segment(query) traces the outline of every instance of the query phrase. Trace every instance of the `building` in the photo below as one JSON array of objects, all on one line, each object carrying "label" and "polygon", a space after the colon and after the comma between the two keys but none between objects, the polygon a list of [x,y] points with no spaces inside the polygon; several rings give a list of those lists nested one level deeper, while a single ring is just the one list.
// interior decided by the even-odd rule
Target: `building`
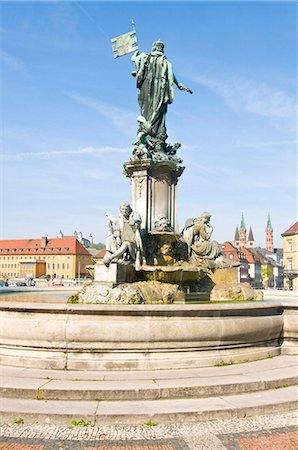
[{"label": "building", "polygon": [[51,238],[43,237],[39,239],[17,240],[0,240],[0,277],[5,278],[37,278],[43,276],[49,276],[52,278],[77,278],[86,275],[86,266],[92,263],[92,257],[82,244],[77,240],[75,236],[69,237],[60,237],[56,238]]},{"label": "building", "polygon": [[284,275],[284,287],[289,289],[298,290],[298,227],[298,221],[295,223],[281,235],[283,238],[283,253]]},{"label": "building", "polygon": [[242,248],[242,252],[248,263],[248,267],[249,281],[252,287],[257,288],[261,288],[263,287],[262,276],[262,269],[261,258],[255,250],[251,248]]},{"label": "building", "polygon": [[266,250],[270,252],[274,252],[273,235],[273,228],[271,224],[270,214],[268,214],[268,217],[266,229],[265,231],[266,235]]},{"label": "building", "polygon": [[223,242],[225,243],[220,244],[220,246],[221,250],[227,259],[237,262],[240,264],[238,268],[238,282],[249,282],[249,267],[248,262],[245,257],[243,251],[235,247],[231,242],[227,241]]},{"label": "building", "polygon": [[95,256],[94,254],[94,258],[93,256],[95,262],[102,260],[104,257],[106,252],[106,248],[103,248],[98,251],[97,249]]},{"label": "building", "polygon": [[255,242],[253,233],[251,225],[247,239],[247,231],[245,225],[243,212],[242,214],[240,227],[239,230],[237,225],[236,228],[235,235],[234,237],[233,244],[236,248],[240,249],[245,248],[254,248],[255,246]]}]

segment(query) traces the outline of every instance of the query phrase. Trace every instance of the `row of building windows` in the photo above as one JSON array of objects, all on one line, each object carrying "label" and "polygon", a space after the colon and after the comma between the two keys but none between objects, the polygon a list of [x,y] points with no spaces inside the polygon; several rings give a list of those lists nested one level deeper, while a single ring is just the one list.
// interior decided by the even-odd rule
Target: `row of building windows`
[{"label": "row of building windows", "polygon": [[[51,264],[49,262],[48,264],[48,270],[51,270],[51,267],[53,271],[54,269],[55,271],[55,263]],[[65,270],[65,264],[63,262],[61,265],[61,269],[64,270]],[[58,270],[60,270],[60,263],[57,263],[56,268]],[[69,270],[70,266],[67,262],[66,269]],[[52,264],[52,267],[51,266]]]},{"label": "row of building windows", "polygon": [[[21,252],[22,252],[25,250],[22,248],[18,248],[20,249],[0,249],[0,253],[8,253],[10,252],[15,253],[16,251]],[[27,252],[33,251],[37,253],[38,252],[43,252],[47,249],[46,248],[42,248],[40,249],[36,248],[30,249],[32,248],[26,248],[25,251]],[[63,249],[57,247],[56,249],[52,248],[48,248],[47,251],[50,252],[54,251],[59,252]],[[62,250],[65,251],[63,252],[67,252],[70,250],[67,247]]]},{"label": "row of building windows", "polygon": [[[22,260],[22,259],[26,260],[31,259],[35,260],[56,259],[56,256],[33,256],[27,255],[29,256],[19,256],[21,257],[15,256],[7,256],[1,257],[0,255],[0,260],[6,260]],[[87,256],[78,256],[78,259],[81,260],[86,260],[91,257]],[[61,258],[60,254],[57,258],[58,259],[62,258],[63,261],[65,258],[64,254]],[[69,259],[72,257],[68,256],[67,255],[67,259]]]},{"label": "row of building windows", "polygon": [[[0,266],[2,267],[0,268],[17,268],[17,264],[3,264],[3,262]],[[64,270],[65,268],[65,263],[62,263],[61,265],[61,269]],[[60,268],[60,263],[57,263],[56,267],[58,271]],[[68,262],[66,265],[66,269],[69,270],[70,266],[70,265]],[[53,268],[55,271],[55,263],[52,264],[52,270]],[[31,266],[31,265],[26,267],[29,268],[27,269],[32,268],[32,270],[34,266],[33,265]],[[48,265],[48,269],[51,269],[51,265],[49,262]]]}]

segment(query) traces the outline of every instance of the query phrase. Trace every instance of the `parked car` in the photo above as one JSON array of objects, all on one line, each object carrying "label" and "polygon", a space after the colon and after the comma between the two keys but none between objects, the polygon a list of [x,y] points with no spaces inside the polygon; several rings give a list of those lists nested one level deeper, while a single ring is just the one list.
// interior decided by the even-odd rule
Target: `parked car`
[{"label": "parked car", "polygon": [[0,287],[7,287],[8,285],[8,283],[6,282],[0,282]]},{"label": "parked car", "polygon": [[16,285],[17,286],[21,287],[26,286],[28,285],[24,282],[17,282]]}]

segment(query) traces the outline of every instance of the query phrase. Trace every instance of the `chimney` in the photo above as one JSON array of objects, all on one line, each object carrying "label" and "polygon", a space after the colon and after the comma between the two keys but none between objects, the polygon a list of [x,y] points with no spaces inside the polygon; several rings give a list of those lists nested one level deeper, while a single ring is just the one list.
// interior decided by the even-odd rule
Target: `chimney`
[{"label": "chimney", "polygon": [[45,236],[46,237],[41,237],[41,248],[46,248],[48,241],[47,237]]}]

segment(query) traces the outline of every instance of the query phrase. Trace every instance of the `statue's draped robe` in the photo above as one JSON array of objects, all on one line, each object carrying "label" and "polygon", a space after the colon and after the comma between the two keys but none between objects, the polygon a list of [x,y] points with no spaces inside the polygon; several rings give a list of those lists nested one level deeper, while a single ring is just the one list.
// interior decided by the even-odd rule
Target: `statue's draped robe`
[{"label": "statue's draped robe", "polygon": [[165,140],[166,136],[165,118],[168,104],[173,102],[174,92],[174,76],[171,63],[166,58],[164,54],[156,52],[149,54],[142,53],[135,57],[136,71],[136,80],[139,91],[138,101],[140,106],[142,115],[150,125],[150,135]]},{"label": "statue's draped robe", "polygon": [[206,230],[206,226],[204,222],[200,217],[196,219],[190,219],[186,222],[185,227],[182,233],[184,241],[187,243],[189,251],[189,255],[194,263],[195,261],[199,262],[201,258],[202,259],[216,259],[221,253],[219,245],[216,241],[210,241],[208,234]]}]

